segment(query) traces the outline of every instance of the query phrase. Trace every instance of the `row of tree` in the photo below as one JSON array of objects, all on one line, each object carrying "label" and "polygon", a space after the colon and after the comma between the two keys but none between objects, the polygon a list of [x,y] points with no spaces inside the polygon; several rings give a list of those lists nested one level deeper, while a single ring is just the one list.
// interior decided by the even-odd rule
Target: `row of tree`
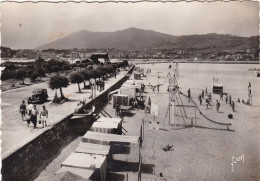
[{"label": "row of tree", "polygon": [[49,86],[52,90],[56,90],[59,89],[60,91],[60,97],[61,99],[65,99],[62,89],[63,87],[67,87],[69,84],[69,82],[73,83],[78,84],[78,91],[81,92],[80,85],[82,82],[84,86],[84,88],[87,88],[86,81],[90,82],[89,83],[89,89],[91,85],[90,79],[94,79],[96,84],[98,78],[100,82],[101,77],[104,80],[108,78],[108,77],[115,76],[116,78],[116,73],[118,69],[119,68],[123,68],[129,65],[128,64],[127,60],[122,62],[113,64],[109,64],[101,66],[93,70],[86,69],[79,71],[75,71],[70,74],[68,79],[66,76],[58,75],[56,75],[50,78],[49,82]]}]

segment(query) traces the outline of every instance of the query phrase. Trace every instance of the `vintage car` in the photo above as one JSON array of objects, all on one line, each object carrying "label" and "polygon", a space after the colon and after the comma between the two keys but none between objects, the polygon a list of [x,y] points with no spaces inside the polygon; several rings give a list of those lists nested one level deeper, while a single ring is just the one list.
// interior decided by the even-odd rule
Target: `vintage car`
[{"label": "vintage car", "polygon": [[28,102],[31,103],[43,103],[47,101],[48,97],[47,90],[45,89],[35,89],[34,91],[33,89],[32,96],[28,98]]}]

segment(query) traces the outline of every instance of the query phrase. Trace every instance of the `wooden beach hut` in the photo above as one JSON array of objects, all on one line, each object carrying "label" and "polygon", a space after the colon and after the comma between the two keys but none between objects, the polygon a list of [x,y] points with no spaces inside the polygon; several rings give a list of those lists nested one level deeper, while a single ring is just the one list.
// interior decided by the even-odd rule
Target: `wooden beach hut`
[{"label": "wooden beach hut", "polygon": [[101,144],[108,145],[114,143],[130,143],[137,144],[139,141],[139,136],[128,136],[112,134],[101,133],[97,132],[89,131],[82,137],[82,141],[88,143]]},{"label": "wooden beach hut", "polygon": [[91,128],[89,129],[94,132],[107,133],[112,134],[116,134],[118,131],[119,124],[118,123],[110,122],[94,122]]},{"label": "wooden beach hut", "polygon": [[[107,160],[106,156],[102,155],[91,154],[79,153],[71,153],[67,159],[60,165],[64,168],[61,169],[69,169],[74,168],[78,170],[83,172],[86,170],[90,170],[94,171],[95,173],[96,180],[105,181],[106,179],[106,170]],[[86,169],[84,170],[80,170],[82,169]]]},{"label": "wooden beach hut", "polygon": [[[67,174],[69,173],[74,175],[76,176],[71,177],[70,175],[69,179],[67,175],[66,179],[69,180],[86,181],[90,181],[95,179],[95,177],[94,170],[89,170],[81,168],[68,167],[64,166],[65,167],[62,167],[57,171],[55,175],[63,174]],[[48,180],[49,181],[55,181],[49,178],[44,179],[46,180],[42,180],[44,181]],[[56,181],[59,181],[63,180],[64,176],[60,179]]]},{"label": "wooden beach hut", "polygon": [[99,118],[96,122],[103,122],[101,123],[105,122],[109,122],[116,123],[118,124],[117,132],[116,133],[121,135],[122,133],[122,125],[123,119],[119,118],[114,118],[103,117]]},{"label": "wooden beach hut", "polygon": [[137,80],[141,80],[141,73],[134,73],[134,79]]},{"label": "wooden beach hut", "polygon": [[117,103],[119,105],[128,105],[129,103],[129,99],[128,95],[120,94],[114,94],[113,97],[113,107],[116,107]]},{"label": "wooden beach hut", "polygon": [[105,156],[109,155],[110,147],[110,145],[106,145],[94,144],[90,143],[80,142],[80,143],[76,149],[75,152],[77,153],[94,154],[101,155],[105,155]]}]

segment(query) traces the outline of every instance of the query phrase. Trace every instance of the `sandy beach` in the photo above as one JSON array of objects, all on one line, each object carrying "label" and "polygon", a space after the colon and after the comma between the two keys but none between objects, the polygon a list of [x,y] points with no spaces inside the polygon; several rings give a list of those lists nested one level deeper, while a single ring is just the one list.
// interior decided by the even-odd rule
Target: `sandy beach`
[{"label": "sandy beach", "polygon": [[[199,64],[197,68],[195,64],[179,64],[179,76],[178,81],[181,91],[186,94],[189,87],[191,90],[191,97],[198,106],[200,111],[211,120],[222,123],[231,123],[228,129],[226,125],[215,124],[209,121],[204,117],[193,107],[185,109],[187,116],[185,119],[186,129],[184,126],[184,121],[180,115],[180,109],[176,106],[174,112],[171,112],[171,119],[174,119],[175,126],[169,124],[169,115],[167,111],[169,103],[169,95],[167,91],[168,85],[167,75],[169,72],[168,64],[144,64],[136,66],[146,70],[151,68],[151,73],[139,80],[135,80],[136,85],[146,84],[144,96],[146,105],[150,96],[152,104],[156,104],[159,108],[159,112],[158,116],[146,113],[141,109],[135,109],[131,111],[131,114],[123,115],[123,127],[127,130],[126,135],[136,136],[140,134],[140,129],[143,119],[144,123],[144,141],[141,149],[142,161],[142,180],[210,180],[230,180],[234,181],[241,180],[260,180],[260,164],[259,149],[260,151],[259,116],[260,111],[259,102],[259,79],[251,72],[247,71],[250,65],[229,65],[231,66]],[[128,180],[137,180],[139,153],[138,145],[130,144],[130,154],[115,154],[112,160],[109,160],[107,166],[108,171],[107,180],[120,181],[128,178]],[[221,100],[220,112],[216,112],[216,100],[219,100],[219,94],[213,94],[213,105],[206,109],[205,100],[200,106],[198,100],[198,95],[207,87],[208,92],[212,92],[212,76],[217,73],[220,82],[224,87],[224,92],[232,96],[233,100],[241,99],[246,99],[248,82],[251,82],[254,99],[252,107],[241,103],[236,103],[235,112],[233,112],[229,104]],[[52,175],[60,167],[60,163],[76,148],[81,138],[80,137],[62,150],[61,154],[39,175],[39,178]],[[106,106],[105,110],[113,117],[117,117],[111,103]],[[157,85],[159,81],[160,87],[159,93],[153,93],[152,88],[147,85]],[[158,129],[150,129],[151,122],[159,123]],[[193,103],[182,97],[183,105],[193,105]],[[196,117],[196,127],[191,125],[191,117]],[[241,160],[231,166],[232,160],[243,157],[243,161]],[[162,149],[167,145],[172,145],[172,148],[169,152]],[[233,114],[233,119],[228,119],[228,114]],[[129,79],[134,79],[132,75]]]}]

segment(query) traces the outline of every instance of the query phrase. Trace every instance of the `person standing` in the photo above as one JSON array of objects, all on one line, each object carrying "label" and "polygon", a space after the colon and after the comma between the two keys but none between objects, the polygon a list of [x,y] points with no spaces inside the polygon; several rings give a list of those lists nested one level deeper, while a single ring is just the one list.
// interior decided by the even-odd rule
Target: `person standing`
[{"label": "person standing", "polygon": [[119,115],[120,115],[120,105],[118,104],[116,104],[116,114]]},{"label": "person standing", "polygon": [[40,118],[42,125],[43,129],[45,125],[46,128],[47,126],[47,121],[48,115],[48,111],[45,106],[46,105],[43,105],[43,109],[40,114]]},{"label": "person standing", "polygon": [[157,87],[157,91],[159,94],[159,89],[160,85],[158,85]]},{"label": "person standing", "polygon": [[202,90],[202,94],[201,95],[203,100],[204,98],[204,90]]},{"label": "person standing", "polygon": [[229,103],[231,107],[232,99],[231,94],[229,97]]},{"label": "person standing", "polygon": [[152,91],[153,89],[153,93],[155,93],[155,87],[153,85]]},{"label": "person standing", "polygon": [[251,83],[249,81],[248,90],[248,96],[252,95],[251,94]]},{"label": "person standing", "polygon": [[219,103],[217,99],[216,108],[217,112],[219,112],[220,105],[220,101]]},{"label": "person standing", "polygon": [[220,96],[220,100],[223,100],[223,93],[221,91]]},{"label": "person standing", "polygon": [[208,94],[207,88],[206,86],[205,93]]},{"label": "person standing", "polygon": [[235,104],[233,100],[232,102],[232,109],[234,113],[235,111]]},{"label": "person standing", "polygon": [[188,102],[190,102],[191,97],[191,92],[189,87],[187,94],[188,92],[188,99],[189,97]]},{"label": "person standing", "polygon": [[22,119],[23,121],[26,113],[26,107],[25,102],[23,99],[21,106],[20,104],[20,108],[19,112],[21,113]]},{"label": "person standing", "polygon": [[199,95],[198,99],[199,97],[200,106],[202,103],[202,98],[200,94]]},{"label": "person standing", "polygon": [[228,95],[226,95],[226,96],[225,100],[227,105],[228,102]]},{"label": "person standing", "polygon": [[38,111],[36,107],[36,105],[34,105],[32,110],[31,111],[31,120],[34,126],[34,129],[36,129],[37,125],[37,119]]}]

